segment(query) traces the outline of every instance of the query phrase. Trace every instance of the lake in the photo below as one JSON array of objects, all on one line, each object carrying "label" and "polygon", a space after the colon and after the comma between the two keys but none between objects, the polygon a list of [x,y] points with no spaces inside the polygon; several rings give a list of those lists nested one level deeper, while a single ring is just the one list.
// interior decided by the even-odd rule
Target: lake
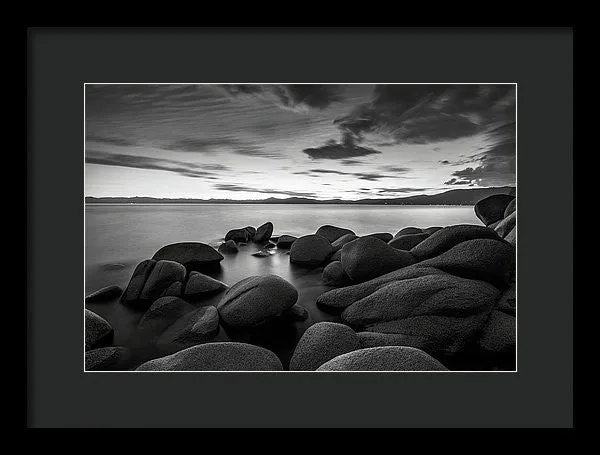
[{"label": "lake", "polygon": [[[414,226],[423,228],[456,224],[482,224],[475,214],[472,206],[422,206],[340,205],[226,204],[87,204],[85,208],[85,290],[87,294],[101,287],[115,284],[125,288],[136,264],[150,257],[165,244],[187,241],[204,242],[217,248],[228,230],[248,226],[257,227],[267,221],[274,223],[274,236],[285,234],[300,236],[314,233],[321,225],[330,224],[351,229],[358,235],[381,232],[394,234],[404,227]],[[286,251],[279,251],[268,257],[255,257],[250,254],[259,250],[259,246],[252,243],[240,248],[239,254],[225,255],[220,270],[213,272],[212,276],[231,285],[248,276],[273,273],[291,282],[299,291],[298,303],[308,310],[309,318],[305,321],[291,323],[268,333],[229,333],[221,330],[215,341],[237,340],[261,345],[274,351],[286,365],[297,341],[307,327],[322,320],[338,321],[340,317],[323,312],[315,303],[317,296],[330,289],[321,282],[322,267],[309,270],[290,264]],[[115,330],[114,345],[131,347],[135,342],[135,326],[143,314],[115,301],[85,305],[86,307],[108,320]],[[132,366],[154,355],[147,350],[134,358]],[[208,299],[204,304],[217,305],[221,295]]]}]

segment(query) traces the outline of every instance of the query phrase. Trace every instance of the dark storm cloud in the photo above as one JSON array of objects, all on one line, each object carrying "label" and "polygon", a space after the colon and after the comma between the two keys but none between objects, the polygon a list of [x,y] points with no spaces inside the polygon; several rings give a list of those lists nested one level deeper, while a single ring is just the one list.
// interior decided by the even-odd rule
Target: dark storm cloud
[{"label": "dark storm cloud", "polygon": [[132,168],[141,169],[166,171],[193,178],[217,179],[216,174],[209,171],[222,171],[230,169],[226,166],[218,164],[209,164],[201,165],[173,160],[165,159],[160,159],[149,157],[124,154],[116,154],[92,150],[86,152],[85,162],[91,164]]},{"label": "dark storm cloud", "polygon": [[125,147],[130,146],[135,146],[136,142],[128,139],[122,138],[108,137],[93,135],[87,135],[86,141],[94,142],[108,145]]},{"label": "dark storm cloud", "polygon": [[351,135],[344,135],[341,142],[336,142],[335,140],[331,140],[322,146],[314,148],[307,148],[302,151],[314,159],[326,159],[343,160],[350,158],[365,156],[375,154],[379,154],[382,152],[369,148],[360,146],[355,143]]},{"label": "dark storm cloud", "polygon": [[376,190],[380,193],[406,193],[424,191],[432,189],[430,188],[420,188],[408,187],[405,187],[401,188],[380,188]]},{"label": "dark storm cloud", "polygon": [[316,193],[302,192],[288,191],[284,191],[273,189],[258,189],[250,187],[234,184],[216,184],[213,186],[217,189],[225,191],[244,192],[252,192],[270,194],[278,194],[287,196],[292,197],[317,197]]},{"label": "dark storm cloud", "polygon": [[317,84],[299,85],[261,85],[243,84],[241,85],[222,85],[221,88],[230,95],[237,96],[242,94],[255,96],[267,100],[271,100],[276,104],[284,108],[296,110],[305,108],[321,110],[333,103],[342,100],[342,94],[345,88],[344,86],[336,85],[321,85]]},{"label": "dark storm cloud", "polygon": [[512,123],[502,124],[492,129],[488,132],[488,138],[492,144],[488,149],[471,157],[480,164],[474,167],[468,167],[464,169],[453,172],[452,176],[456,178],[453,183],[445,183],[455,185],[466,184],[482,186],[510,185],[515,183],[516,165],[516,125],[513,121]]}]

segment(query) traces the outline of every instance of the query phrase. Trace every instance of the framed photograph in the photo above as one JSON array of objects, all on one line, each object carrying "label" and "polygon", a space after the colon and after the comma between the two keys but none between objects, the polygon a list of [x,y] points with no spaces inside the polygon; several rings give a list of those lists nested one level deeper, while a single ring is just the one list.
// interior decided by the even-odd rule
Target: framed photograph
[{"label": "framed photograph", "polygon": [[[30,427],[129,426],[152,427],[571,427],[573,419],[572,386],[572,130],[572,29],[544,29],[536,33],[505,29],[454,33],[449,29],[414,30],[236,29],[159,29],[126,33],[115,29],[63,32],[35,28],[29,36],[29,241],[34,245],[29,284]],[[564,212],[549,231],[538,226],[559,204]],[[60,378],[69,400],[47,392]],[[257,410],[251,419],[229,411],[240,407]],[[153,394],[153,412],[144,412],[147,394]],[[547,261],[549,246],[560,260]],[[193,413],[195,404],[212,412]],[[565,237],[557,246],[555,232]]]}]

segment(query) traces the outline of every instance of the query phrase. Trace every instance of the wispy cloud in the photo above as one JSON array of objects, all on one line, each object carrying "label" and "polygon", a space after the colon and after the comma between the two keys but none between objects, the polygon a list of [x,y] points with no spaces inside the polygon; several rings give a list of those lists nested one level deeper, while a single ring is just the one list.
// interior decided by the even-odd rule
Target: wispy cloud
[{"label": "wispy cloud", "polygon": [[377,189],[378,193],[397,193],[401,194],[414,192],[418,192],[430,190],[433,188],[421,187],[417,188],[413,187],[402,187],[400,188],[379,188]]},{"label": "wispy cloud", "polygon": [[124,138],[110,137],[94,135],[87,135],[86,139],[86,143],[88,142],[92,142],[109,145],[116,146],[124,147],[131,146],[135,146],[137,142]]},{"label": "wispy cloud", "polygon": [[306,192],[286,191],[274,189],[264,188],[255,188],[241,185],[233,184],[216,184],[213,186],[217,189],[225,191],[242,192],[249,192],[265,194],[276,194],[283,195],[291,197],[301,197],[314,198],[318,196],[314,193],[310,192]]}]

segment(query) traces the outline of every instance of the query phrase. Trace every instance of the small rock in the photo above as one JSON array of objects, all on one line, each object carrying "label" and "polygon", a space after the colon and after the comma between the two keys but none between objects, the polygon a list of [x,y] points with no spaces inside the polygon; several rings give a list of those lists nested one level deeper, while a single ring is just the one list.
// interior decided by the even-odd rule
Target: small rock
[{"label": "small rock", "polygon": [[446,367],[433,357],[421,350],[409,347],[399,346],[387,346],[381,347],[365,348],[337,356],[319,367],[316,371],[449,371]]},{"label": "small rock", "polygon": [[320,235],[308,235],[298,238],[292,245],[290,251],[290,262],[299,265],[307,267],[314,267],[324,264],[333,252],[333,248],[328,240]]},{"label": "small rock", "polygon": [[234,240],[229,240],[225,242],[224,242],[219,246],[218,251],[222,253],[237,253],[239,250],[237,245]]},{"label": "small rock", "polygon": [[348,229],[334,226],[330,225],[324,225],[317,230],[315,234],[324,237],[331,243],[332,243],[336,240],[344,235],[349,234],[355,234],[354,232]]},{"label": "small rock", "polygon": [[112,286],[104,287],[92,293],[85,297],[85,303],[91,303],[109,300],[113,299],[120,296],[123,291],[119,286],[114,285]]},{"label": "small rock", "polygon": [[114,335],[114,331],[111,325],[103,318],[97,314],[85,308],[85,350],[88,351],[97,347],[102,347],[108,344],[112,341]]},{"label": "small rock", "polygon": [[289,235],[283,235],[278,238],[277,243],[277,248],[284,249],[289,249],[297,238],[297,237]]},{"label": "small rock", "polygon": [[272,255],[272,252],[268,249],[263,249],[261,250],[260,250],[251,254],[252,256],[259,257],[268,257]]},{"label": "small rock", "polygon": [[269,240],[273,232],[273,224],[270,222],[266,222],[266,223],[257,228],[256,232],[252,240],[257,243],[263,242]]},{"label": "small rock", "polygon": [[479,201],[475,204],[474,208],[476,216],[487,226],[495,222],[504,218],[504,214],[511,201],[515,199],[515,197],[507,194],[495,194]]}]

